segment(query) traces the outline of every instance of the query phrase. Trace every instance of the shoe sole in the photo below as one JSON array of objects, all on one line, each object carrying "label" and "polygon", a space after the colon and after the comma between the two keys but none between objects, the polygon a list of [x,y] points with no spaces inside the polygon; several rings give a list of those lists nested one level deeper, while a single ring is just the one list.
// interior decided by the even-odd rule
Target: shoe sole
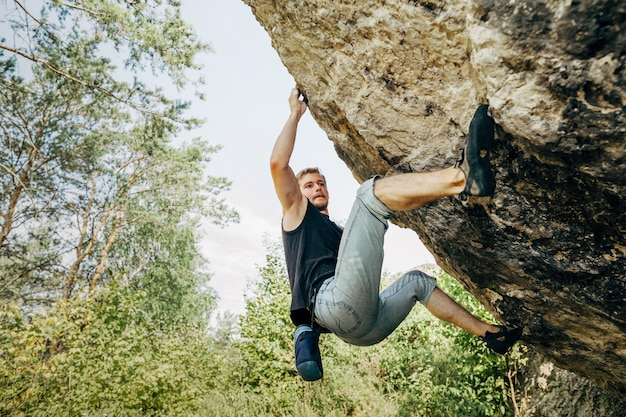
[{"label": "shoe sole", "polygon": [[475,112],[469,127],[468,137],[464,153],[465,164],[469,167],[464,191],[459,196],[461,201],[465,201],[470,196],[489,196],[494,194],[496,184],[495,181],[495,176],[491,168],[489,158],[494,139],[494,129],[495,125],[493,120],[488,114],[488,105],[480,105]]}]

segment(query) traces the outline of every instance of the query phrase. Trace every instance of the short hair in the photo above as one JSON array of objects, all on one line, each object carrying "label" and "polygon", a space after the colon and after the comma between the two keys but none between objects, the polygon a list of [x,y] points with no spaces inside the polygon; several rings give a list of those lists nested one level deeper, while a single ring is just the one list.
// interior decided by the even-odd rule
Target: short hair
[{"label": "short hair", "polygon": [[325,177],[321,172],[318,167],[309,167],[303,169],[297,173],[296,177],[299,183],[301,179],[304,175],[310,174],[317,174],[319,175],[326,181]]}]

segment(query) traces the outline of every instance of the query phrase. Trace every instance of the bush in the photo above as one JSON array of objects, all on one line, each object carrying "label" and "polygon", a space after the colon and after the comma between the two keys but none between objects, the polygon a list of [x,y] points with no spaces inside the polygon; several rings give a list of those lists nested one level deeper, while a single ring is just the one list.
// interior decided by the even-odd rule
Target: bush
[{"label": "bush", "polygon": [[219,354],[214,352],[204,330],[185,325],[172,329],[157,328],[136,308],[142,295],[119,287],[106,289],[92,301],[74,301],[56,304],[46,315],[36,315],[26,321],[13,306],[3,306],[0,315],[0,416],[25,416],[142,415],[194,415],[219,377]]}]

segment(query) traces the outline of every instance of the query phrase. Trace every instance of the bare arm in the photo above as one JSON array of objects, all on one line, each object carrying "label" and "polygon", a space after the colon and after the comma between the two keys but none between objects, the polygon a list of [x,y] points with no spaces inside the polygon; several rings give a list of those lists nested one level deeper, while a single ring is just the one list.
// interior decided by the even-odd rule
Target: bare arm
[{"label": "bare arm", "polygon": [[307,107],[305,103],[299,98],[300,94],[297,88],[293,88],[289,97],[290,115],[274,145],[270,159],[270,169],[276,193],[283,209],[283,227],[287,230],[294,229],[301,222],[306,210],[306,197],[301,193],[297,179],[289,163],[294,147],[298,124]]}]

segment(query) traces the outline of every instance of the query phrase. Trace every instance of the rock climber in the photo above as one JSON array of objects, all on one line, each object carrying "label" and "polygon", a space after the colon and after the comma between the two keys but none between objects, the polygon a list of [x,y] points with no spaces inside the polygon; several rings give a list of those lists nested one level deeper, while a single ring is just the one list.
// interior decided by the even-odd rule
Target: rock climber
[{"label": "rock climber", "polygon": [[490,196],[495,191],[495,176],[489,162],[489,153],[494,137],[494,123],[485,104],[478,107],[470,124],[468,139],[459,159],[455,165],[436,171],[399,174],[385,177],[375,176],[364,182],[358,189],[356,198],[344,230],[329,219],[329,194],[326,179],[317,168],[307,168],[295,174],[289,163],[294,149],[298,124],[307,109],[307,99],[296,86],[288,97],[290,114],[274,145],[270,160],[270,169],[276,193],[282,207],[282,236],[291,291],[290,317],[296,327],[294,334],[296,368],[303,380],[314,381],[324,376],[318,343],[320,333],[331,332],[347,343],[364,346],[376,344],[386,338],[406,317],[418,300],[435,316],[483,339],[487,346],[494,351],[503,354],[521,337],[522,329],[516,326],[493,325],[478,319],[437,287],[435,278],[417,270],[407,272],[380,293],[380,286],[383,257],[383,237],[388,227],[388,220],[395,211],[416,209],[429,202],[454,195],[464,202],[470,196]]}]

